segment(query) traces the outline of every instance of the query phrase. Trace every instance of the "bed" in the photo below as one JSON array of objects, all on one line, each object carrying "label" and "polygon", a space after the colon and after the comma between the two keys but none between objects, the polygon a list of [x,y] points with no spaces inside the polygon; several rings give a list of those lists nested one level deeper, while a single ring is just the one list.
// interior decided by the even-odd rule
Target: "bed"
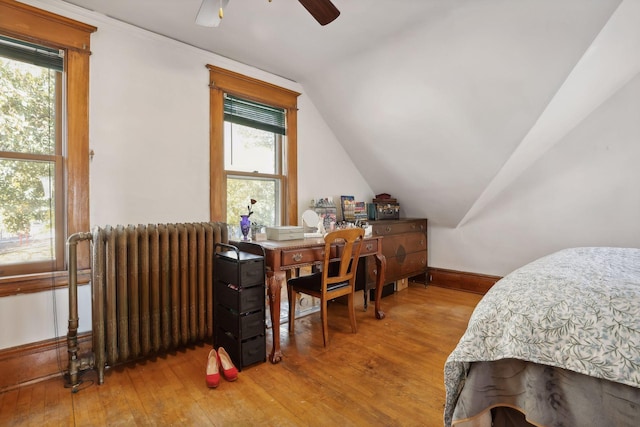
[{"label": "bed", "polygon": [[514,271],[495,284],[474,309],[466,331],[445,363],[445,381],[446,395],[444,422],[446,427],[523,426],[640,426],[640,249],[591,247],[565,249],[532,262]]}]

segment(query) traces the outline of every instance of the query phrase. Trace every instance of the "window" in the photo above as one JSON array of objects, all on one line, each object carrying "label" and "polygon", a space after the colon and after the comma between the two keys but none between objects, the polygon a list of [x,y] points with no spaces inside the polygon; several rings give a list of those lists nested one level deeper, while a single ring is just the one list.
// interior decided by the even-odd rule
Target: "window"
[{"label": "window", "polygon": [[253,222],[262,225],[297,225],[297,101],[298,93],[209,65],[211,96],[211,220],[224,221],[230,224],[238,224],[240,214],[246,213],[250,200],[255,199]]},{"label": "window", "polygon": [[282,147],[286,129],[284,109],[253,102],[226,94],[224,100],[224,163],[227,186],[227,210],[226,223],[231,224],[239,223],[240,214],[246,214],[250,199],[261,201],[253,207],[253,223],[259,226],[272,226],[281,224],[282,212],[282,190],[285,179],[282,169],[283,152]]},{"label": "window", "polygon": [[22,273],[61,270],[64,266],[64,241],[62,233],[65,215],[60,206],[63,198],[61,124],[61,104],[63,59],[59,51],[0,36],[0,265],[5,274],[13,272]]},{"label": "window", "polygon": [[[90,34],[97,28],[21,3],[1,1],[0,7],[0,173],[0,296],[50,289],[53,279],[56,286],[67,286],[64,253],[66,235],[89,229],[88,168],[89,157],[88,140],[88,82]],[[87,243],[79,252],[78,267],[89,268],[89,247]]]}]

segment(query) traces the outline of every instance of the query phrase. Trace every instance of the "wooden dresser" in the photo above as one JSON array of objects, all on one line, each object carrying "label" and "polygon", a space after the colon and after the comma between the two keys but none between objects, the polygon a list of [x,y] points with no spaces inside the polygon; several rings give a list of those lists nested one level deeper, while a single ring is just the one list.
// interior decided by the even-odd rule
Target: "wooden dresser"
[{"label": "wooden dresser", "polygon": [[[426,282],[428,252],[427,245],[427,219],[407,219],[391,220],[369,221],[372,226],[372,233],[373,237],[383,236],[382,243],[382,253],[386,257],[387,265],[385,279],[385,283],[391,283],[401,279],[423,275]],[[366,277],[366,283],[360,282],[356,289],[365,289],[365,304],[368,290],[375,288],[375,263],[367,260],[364,266],[360,265],[359,268],[365,268],[367,272]]]}]

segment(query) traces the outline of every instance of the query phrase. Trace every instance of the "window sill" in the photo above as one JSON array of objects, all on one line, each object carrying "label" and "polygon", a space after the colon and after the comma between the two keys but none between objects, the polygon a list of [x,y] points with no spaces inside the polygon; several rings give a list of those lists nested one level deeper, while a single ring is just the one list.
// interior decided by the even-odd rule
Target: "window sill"
[{"label": "window sill", "polygon": [[[21,294],[34,293],[55,289],[68,287],[68,271],[53,272],[4,277],[0,277],[0,297],[4,297]],[[79,285],[89,283],[90,279],[90,268],[83,270],[79,270],[77,280]]]}]

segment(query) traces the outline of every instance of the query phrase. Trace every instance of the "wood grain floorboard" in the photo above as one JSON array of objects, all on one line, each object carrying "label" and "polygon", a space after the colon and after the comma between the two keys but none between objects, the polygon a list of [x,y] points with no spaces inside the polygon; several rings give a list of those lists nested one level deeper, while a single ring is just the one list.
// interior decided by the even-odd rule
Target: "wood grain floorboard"
[{"label": "wood grain floorboard", "polygon": [[[372,305],[366,313],[362,308],[361,298],[357,296],[358,334],[351,333],[345,303],[331,303],[329,310],[329,346],[323,347],[319,312],[297,319],[294,334],[289,334],[287,324],[281,325],[282,362],[276,365],[267,362],[244,368],[234,383],[222,379],[218,389],[208,389],[205,382],[205,368],[210,347],[208,343],[107,370],[104,384],[99,386],[95,371],[84,372],[78,393],[72,393],[60,378],[25,386],[0,394],[0,426],[257,426],[441,426],[444,401],[443,368],[445,360],[457,343],[481,295],[412,283],[408,288],[382,299],[382,306],[387,316],[383,321],[374,319]],[[270,330],[266,341],[271,346]]]}]

